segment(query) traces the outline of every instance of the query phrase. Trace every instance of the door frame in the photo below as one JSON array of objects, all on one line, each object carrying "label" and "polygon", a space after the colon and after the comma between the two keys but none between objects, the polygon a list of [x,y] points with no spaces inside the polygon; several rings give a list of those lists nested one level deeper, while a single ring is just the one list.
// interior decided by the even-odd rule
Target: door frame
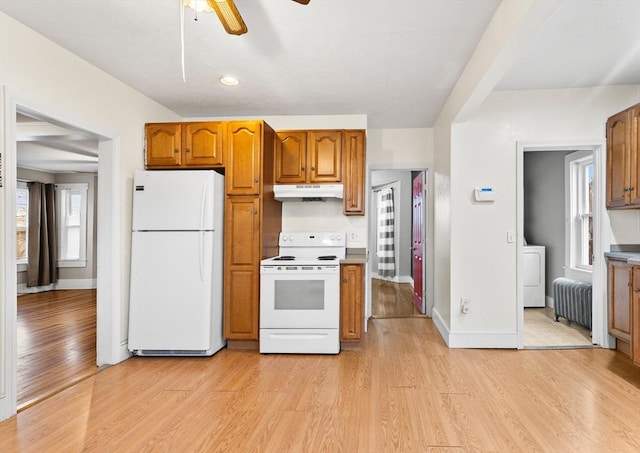
[{"label": "door frame", "polygon": [[[123,342],[122,325],[120,223],[121,206],[119,185],[120,177],[120,137],[116,132],[100,124],[87,123],[84,115],[53,107],[40,100],[33,99],[8,86],[3,86],[0,92],[0,123],[4,128],[4,139],[0,145],[2,152],[2,173],[4,188],[0,190],[0,205],[5,213],[16,212],[17,149],[16,113],[23,112],[44,118],[55,124],[81,130],[99,138],[98,153],[99,159],[97,197],[97,317],[96,348],[97,366],[117,363],[124,359],[122,349]],[[3,258],[0,268],[0,279],[3,289],[0,295],[0,318],[2,322],[0,338],[0,421],[15,414],[17,409],[17,307],[16,228],[16,216],[6,215],[0,229],[0,253]]]},{"label": "door frame", "polygon": [[[395,165],[370,165],[367,169],[367,209],[369,213],[367,217],[368,243],[368,254],[375,253],[375,234],[376,230],[373,224],[375,217],[371,210],[376,205],[373,201],[372,178],[371,173],[375,171],[391,171],[424,172],[424,197],[423,202],[426,206],[423,219],[425,236],[423,242],[426,252],[423,262],[423,296],[425,303],[425,314],[430,317],[431,315],[434,303],[433,278],[433,224],[430,219],[433,219],[432,203],[429,197],[432,180],[430,176],[431,169],[428,167]],[[372,292],[371,290],[373,273],[370,265],[367,265],[365,275],[366,282],[365,289],[365,333],[367,324],[366,320],[372,316]],[[369,264],[371,260],[367,260]]]},{"label": "door frame", "polygon": [[606,264],[604,258],[604,252],[610,248],[610,233],[608,225],[604,223],[608,216],[606,209],[605,185],[606,165],[605,159],[606,149],[606,143],[602,140],[564,140],[560,141],[537,141],[517,142],[516,206],[516,243],[517,327],[518,349],[524,349],[524,243],[524,153],[534,151],[589,151],[593,152],[594,174],[594,244],[593,251],[595,258],[593,266],[592,286],[592,343],[609,349],[614,344],[607,330],[607,298]]}]

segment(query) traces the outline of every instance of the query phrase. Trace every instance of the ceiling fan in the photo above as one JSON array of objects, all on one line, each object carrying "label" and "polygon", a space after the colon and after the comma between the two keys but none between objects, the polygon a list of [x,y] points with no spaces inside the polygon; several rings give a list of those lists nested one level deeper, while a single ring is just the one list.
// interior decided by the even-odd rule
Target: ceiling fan
[{"label": "ceiling fan", "polygon": [[[248,29],[241,16],[233,0],[200,0],[200,3],[204,4],[205,10],[207,6],[209,6],[208,11],[214,10],[227,33],[235,35],[241,35],[247,32]],[[307,5],[310,0],[292,0],[301,4]],[[198,0],[185,0],[186,5],[190,6]]]}]

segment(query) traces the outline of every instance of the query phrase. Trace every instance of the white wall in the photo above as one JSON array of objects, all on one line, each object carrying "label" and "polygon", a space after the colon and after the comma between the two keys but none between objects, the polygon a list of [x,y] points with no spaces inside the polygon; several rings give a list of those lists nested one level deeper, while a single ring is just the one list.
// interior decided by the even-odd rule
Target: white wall
[{"label": "white wall", "polygon": [[[606,119],[613,114],[640,101],[640,86],[620,86],[577,89],[495,92],[463,123],[455,124],[452,129],[451,168],[451,309],[451,334],[477,334],[475,347],[490,347],[497,337],[516,333],[516,243],[506,243],[507,231],[516,231],[516,142],[521,141],[545,141],[604,140]],[[640,243],[640,211],[621,213],[609,211],[609,220],[615,242]],[[495,203],[482,204],[472,201],[473,187],[488,185],[497,188],[498,199]],[[460,297],[471,298],[471,311],[463,316],[458,309]],[[488,343],[481,344],[485,337]]]},{"label": "white wall", "polygon": [[[121,252],[119,262],[119,275],[115,276],[119,293],[114,297],[121,305],[117,310],[121,315],[120,326],[109,326],[122,334],[121,342],[126,339],[127,313],[128,309],[132,178],[134,170],[143,167],[143,139],[145,122],[181,120],[179,116],[141,94],[4,14],[0,12],[0,84],[20,99],[26,99],[31,106],[38,106],[48,114],[56,118],[64,118],[85,129],[100,132],[109,131],[105,138],[114,139],[119,155],[112,173],[120,176],[119,181],[102,181],[107,185],[113,185],[112,208],[117,209],[120,232],[112,233],[121,237]],[[4,382],[1,376],[7,377],[6,368],[11,353],[4,342],[0,347],[2,358],[0,373],[0,385]],[[7,305],[16,302],[8,299],[3,291],[0,301],[0,309],[5,314]],[[0,192],[5,199],[6,186]],[[0,398],[0,410],[6,408]],[[4,237],[0,237],[0,243],[6,243]],[[3,167],[3,176],[8,170]],[[8,150],[2,148],[3,155]],[[4,276],[7,270],[1,269]],[[4,227],[0,234],[4,236]]]}]

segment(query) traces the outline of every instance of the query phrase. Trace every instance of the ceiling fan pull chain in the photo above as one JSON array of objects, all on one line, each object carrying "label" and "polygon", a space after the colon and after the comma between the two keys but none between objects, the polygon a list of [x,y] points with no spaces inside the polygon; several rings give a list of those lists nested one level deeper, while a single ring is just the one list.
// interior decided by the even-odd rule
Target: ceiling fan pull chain
[{"label": "ceiling fan pull chain", "polygon": [[183,0],[177,0],[180,7],[180,22],[181,44],[181,58],[182,74],[183,82],[186,83],[185,62],[185,55],[184,32],[184,4]]}]

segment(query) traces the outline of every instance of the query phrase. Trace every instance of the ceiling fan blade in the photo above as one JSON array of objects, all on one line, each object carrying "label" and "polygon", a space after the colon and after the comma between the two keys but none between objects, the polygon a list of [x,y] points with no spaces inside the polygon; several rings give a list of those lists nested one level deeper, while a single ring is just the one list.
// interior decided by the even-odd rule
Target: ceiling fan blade
[{"label": "ceiling fan blade", "polygon": [[305,5],[307,5],[308,4],[310,0],[293,0],[296,1],[298,3]]},{"label": "ceiling fan blade", "polygon": [[235,35],[241,35],[247,32],[248,29],[241,16],[233,0],[207,0],[208,4],[213,8],[227,33]]}]

